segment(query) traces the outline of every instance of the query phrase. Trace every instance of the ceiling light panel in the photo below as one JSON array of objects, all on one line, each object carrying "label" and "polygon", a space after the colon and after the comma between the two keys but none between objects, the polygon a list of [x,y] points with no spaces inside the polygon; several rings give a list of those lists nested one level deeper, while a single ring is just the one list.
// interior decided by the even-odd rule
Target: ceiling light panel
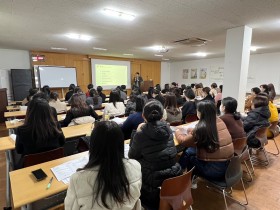
[{"label": "ceiling light panel", "polygon": [[92,38],[91,36],[82,34],[70,33],[68,34],[65,35],[65,36],[71,39],[81,40],[88,41]]},{"label": "ceiling light panel", "polygon": [[118,11],[113,9],[105,8],[104,10],[103,8],[103,13],[108,16],[119,18],[125,20],[131,21],[135,19],[136,16],[131,14],[126,13],[121,11]]}]

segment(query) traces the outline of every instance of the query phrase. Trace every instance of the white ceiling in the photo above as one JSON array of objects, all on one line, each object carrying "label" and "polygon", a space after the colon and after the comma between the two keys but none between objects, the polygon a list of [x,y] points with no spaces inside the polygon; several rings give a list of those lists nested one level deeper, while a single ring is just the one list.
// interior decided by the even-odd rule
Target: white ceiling
[{"label": "white ceiling", "polygon": [[[0,0],[0,48],[5,48],[29,50],[51,51],[51,47],[66,47],[69,53],[90,54],[124,57],[122,53],[133,53],[135,58],[155,60],[161,60],[161,58],[153,56],[156,52],[148,48],[154,45],[164,45],[170,48],[170,52],[164,54],[164,58],[168,58],[172,60],[192,60],[198,58],[191,54],[199,51],[209,53],[207,58],[220,57],[224,55],[226,33],[227,29],[245,25],[253,28],[252,45],[262,47],[255,53],[280,52],[280,0],[110,0]],[[105,16],[100,12],[106,7],[115,9],[137,15],[134,21],[124,21]],[[198,47],[192,47],[172,44],[172,41],[189,37],[197,37],[212,40],[206,46]],[[64,36],[68,33],[78,33],[90,35],[94,38],[88,41],[71,40]],[[92,50],[93,47],[108,48],[107,52]]]}]

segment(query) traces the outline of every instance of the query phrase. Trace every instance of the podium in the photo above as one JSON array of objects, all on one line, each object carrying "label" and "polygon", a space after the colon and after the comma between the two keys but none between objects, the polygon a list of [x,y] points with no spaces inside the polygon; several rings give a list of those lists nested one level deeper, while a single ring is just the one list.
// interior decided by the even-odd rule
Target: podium
[{"label": "podium", "polygon": [[141,92],[145,92],[148,91],[149,87],[154,87],[153,80],[146,80],[145,82],[144,80],[140,87]]}]

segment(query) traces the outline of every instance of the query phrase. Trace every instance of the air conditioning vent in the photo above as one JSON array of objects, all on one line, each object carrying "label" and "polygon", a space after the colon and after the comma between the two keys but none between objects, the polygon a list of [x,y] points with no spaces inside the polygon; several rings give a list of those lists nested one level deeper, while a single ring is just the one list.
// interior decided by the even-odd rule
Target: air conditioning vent
[{"label": "air conditioning vent", "polygon": [[196,47],[202,46],[207,44],[208,40],[209,41],[211,40],[201,39],[203,38],[190,37],[192,38],[180,39],[182,40],[173,41],[174,44],[180,44],[189,46]]}]

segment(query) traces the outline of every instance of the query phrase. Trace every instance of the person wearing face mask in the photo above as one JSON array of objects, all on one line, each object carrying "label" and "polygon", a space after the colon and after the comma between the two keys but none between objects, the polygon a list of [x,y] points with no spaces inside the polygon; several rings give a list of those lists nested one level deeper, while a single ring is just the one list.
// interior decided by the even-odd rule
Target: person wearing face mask
[{"label": "person wearing face mask", "polygon": [[243,122],[242,124],[240,113],[236,111],[238,105],[237,100],[231,97],[226,97],[221,101],[220,110],[221,115],[220,117],[226,125],[229,132],[234,142],[235,139],[246,137],[246,134],[243,127]]}]

